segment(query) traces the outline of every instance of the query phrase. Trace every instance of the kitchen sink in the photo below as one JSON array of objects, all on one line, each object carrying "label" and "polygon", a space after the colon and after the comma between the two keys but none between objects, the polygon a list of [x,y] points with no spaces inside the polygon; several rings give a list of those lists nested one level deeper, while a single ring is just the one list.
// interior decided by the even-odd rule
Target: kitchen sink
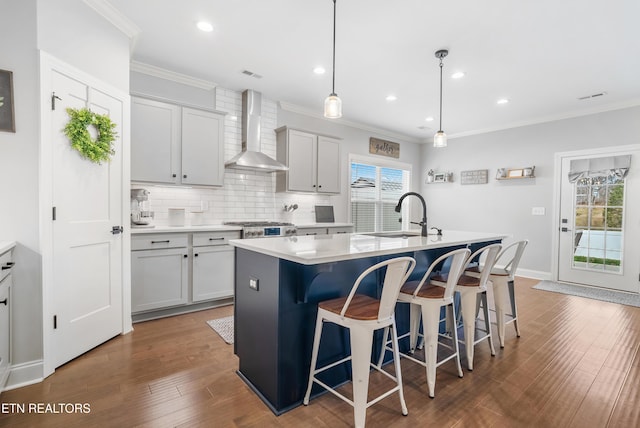
[{"label": "kitchen sink", "polygon": [[393,231],[391,232],[379,232],[367,233],[363,233],[363,235],[379,237],[402,238],[406,238],[414,236],[420,236],[421,234],[420,232],[404,231]]}]

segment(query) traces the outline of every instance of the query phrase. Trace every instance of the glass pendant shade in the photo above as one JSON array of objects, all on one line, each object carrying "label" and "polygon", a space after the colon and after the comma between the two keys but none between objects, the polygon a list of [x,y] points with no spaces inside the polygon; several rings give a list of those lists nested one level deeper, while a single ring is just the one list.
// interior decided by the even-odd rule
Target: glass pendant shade
[{"label": "glass pendant shade", "polygon": [[334,119],[340,118],[342,115],[342,101],[335,93],[331,93],[325,100],[324,105],[324,117]]},{"label": "glass pendant shade", "polygon": [[435,134],[434,138],[434,142],[433,146],[437,148],[446,147],[447,145],[447,137],[445,133],[441,130],[440,130]]}]

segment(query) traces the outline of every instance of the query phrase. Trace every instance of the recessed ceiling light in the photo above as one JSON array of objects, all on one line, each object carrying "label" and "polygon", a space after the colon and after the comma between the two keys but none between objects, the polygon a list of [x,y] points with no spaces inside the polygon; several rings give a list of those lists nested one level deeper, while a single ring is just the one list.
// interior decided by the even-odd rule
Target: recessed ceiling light
[{"label": "recessed ceiling light", "polygon": [[211,23],[204,21],[200,21],[196,24],[197,26],[197,28],[204,32],[211,32],[213,31],[213,27]]},{"label": "recessed ceiling light", "polygon": [[426,118],[425,117],[425,121],[430,122],[434,120],[434,117],[430,116]]},{"label": "recessed ceiling light", "polygon": [[459,79],[465,76],[465,73],[460,71],[461,72],[456,72],[451,75],[451,78],[455,79]]},{"label": "recessed ceiling light", "polygon": [[327,71],[323,68],[324,67],[318,66],[314,68],[313,71],[315,74],[320,75],[324,74]]},{"label": "recessed ceiling light", "polygon": [[389,95],[385,98],[387,102],[388,101],[393,101],[397,100],[397,97],[394,95]]},{"label": "recessed ceiling light", "polygon": [[497,104],[499,104],[500,105],[509,103],[509,99],[503,98],[497,100]]}]

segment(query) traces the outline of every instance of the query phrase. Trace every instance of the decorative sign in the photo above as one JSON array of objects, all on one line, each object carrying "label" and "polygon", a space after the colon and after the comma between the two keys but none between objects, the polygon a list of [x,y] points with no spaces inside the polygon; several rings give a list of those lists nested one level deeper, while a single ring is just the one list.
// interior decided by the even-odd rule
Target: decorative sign
[{"label": "decorative sign", "polygon": [[396,143],[371,137],[369,147],[369,153],[374,154],[386,156],[395,158],[399,158],[400,146],[398,143]]},{"label": "decorative sign", "polygon": [[461,185],[476,184],[484,184],[488,183],[488,172],[487,168],[482,170],[461,171],[461,175],[460,180]]}]

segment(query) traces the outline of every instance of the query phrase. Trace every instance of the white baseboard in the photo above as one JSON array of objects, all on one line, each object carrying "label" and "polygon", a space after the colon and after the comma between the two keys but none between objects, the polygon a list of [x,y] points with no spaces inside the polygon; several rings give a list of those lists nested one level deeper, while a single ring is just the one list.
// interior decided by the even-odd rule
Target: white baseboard
[{"label": "white baseboard", "polygon": [[536,270],[524,269],[519,267],[517,271],[516,276],[518,276],[536,279],[543,280],[553,280],[551,272],[537,271]]},{"label": "white baseboard", "polygon": [[22,387],[41,382],[44,379],[43,374],[44,365],[43,364],[43,360],[36,360],[34,361],[18,364],[12,366],[10,372],[4,391]]}]

